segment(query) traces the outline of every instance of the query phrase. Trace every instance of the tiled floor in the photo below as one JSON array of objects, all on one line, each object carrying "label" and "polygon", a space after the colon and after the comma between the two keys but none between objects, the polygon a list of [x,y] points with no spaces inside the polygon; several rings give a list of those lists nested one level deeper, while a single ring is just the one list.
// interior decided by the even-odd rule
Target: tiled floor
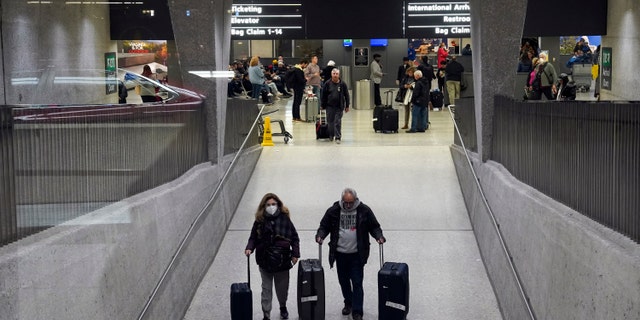
[{"label": "tiled floor", "polygon": [[[372,110],[351,110],[343,119],[343,144],[315,139],[314,123],[292,123],[291,110],[292,99],[282,99],[269,107],[280,110],[270,116],[274,119],[283,119],[286,127],[295,138],[286,145],[281,137],[274,137],[275,147],[265,147],[215,260],[200,286],[184,319],[229,319],[229,288],[231,283],[246,281],[246,258],[243,254],[257,204],[266,192],[277,193],[289,208],[301,239],[301,258],[318,257],[318,248],[313,239],[320,220],[326,209],[338,199],[343,188],[348,186],[356,189],[360,199],[374,210],[388,241],[385,245],[385,261],[407,262],[410,270],[410,309],[408,319],[462,320],[467,319],[502,319],[473,234],[449,150],[453,140],[453,125],[447,109],[429,114],[431,125],[427,133],[412,133],[382,134],[373,132],[371,120]],[[365,319],[378,319],[377,272],[379,268],[379,255],[374,246],[365,269]],[[326,291],[326,319],[351,319],[341,315],[342,300],[335,269],[329,269],[326,244],[323,249]],[[252,254],[251,267],[254,319],[263,319],[260,304],[260,276]],[[291,271],[288,306],[292,319],[298,319],[296,300],[297,265]],[[273,308],[272,319],[279,319],[277,308]],[[405,111],[400,110],[401,127]]]}]

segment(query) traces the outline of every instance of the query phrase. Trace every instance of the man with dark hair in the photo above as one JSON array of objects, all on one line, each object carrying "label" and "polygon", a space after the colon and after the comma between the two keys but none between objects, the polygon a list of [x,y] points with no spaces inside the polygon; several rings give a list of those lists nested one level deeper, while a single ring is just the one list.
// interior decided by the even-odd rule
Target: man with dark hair
[{"label": "man with dark hair", "polygon": [[292,111],[293,121],[302,121],[300,114],[300,107],[302,100],[307,81],[303,70],[307,67],[308,63],[307,59],[302,59],[299,64],[295,65],[295,67],[288,71],[286,75],[287,87],[294,90],[294,98],[292,106]]},{"label": "man with dark hair", "polygon": [[342,192],[340,200],[335,202],[325,213],[316,234],[316,242],[322,244],[324,238],[330,235],[329,249],[329,263],[331,267],[336,263],[339,282],[344,300],[343,316],[352,313],[353,320],[361,320],[363,315],[364,293],[363,287],[364,273],[364,266],[367,262],[370,251],[369,234],[380,244],[386,242],[381,228],[371,208],[360,201],[355,190],[351,188],[345,188]]},{"label": "man with dark hair", "polygon": [[380,85],[382,78],[384,74],[382,71],[382,66],[380,62],[381,58],[381,55],[377,53],[373,55],[374,60],[370,66],[370,77],[374,84],[374,106],[381,106],[382,102],[380,90]]},{"label": "man with dark hair", "polygon": [[447,90],[449,98],[449,105],[455,105],[455,99],[460,99],[461,86],[461,82],[464,70],[464,68],[461,64],[457,62],[456,55],[451,56],[451,60],[447,64],[445,68]]}]

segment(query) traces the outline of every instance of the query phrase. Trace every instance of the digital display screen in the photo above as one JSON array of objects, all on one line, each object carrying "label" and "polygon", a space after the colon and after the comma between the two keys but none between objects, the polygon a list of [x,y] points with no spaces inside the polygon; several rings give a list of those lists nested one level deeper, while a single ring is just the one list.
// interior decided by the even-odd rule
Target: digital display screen
[{"label": "digital display screen", "polygon": [[343,42],[343,46],[346,47],[352,47],[353,43],[352,39],[344,39]]},{"label": "digital display screen", "polygon": [[272,39],[283,38],[288,39],[305,38],[303,4],[299,1],[260,1],[260,2],[236,0],[232,5],[231,12],[231,38],[235,40],[244,39]]},{"label": "digital display screen", "polygon": [[388,40],[386,39],[370,39],[370,46],[373,47],[386,47],[388,44]]}]

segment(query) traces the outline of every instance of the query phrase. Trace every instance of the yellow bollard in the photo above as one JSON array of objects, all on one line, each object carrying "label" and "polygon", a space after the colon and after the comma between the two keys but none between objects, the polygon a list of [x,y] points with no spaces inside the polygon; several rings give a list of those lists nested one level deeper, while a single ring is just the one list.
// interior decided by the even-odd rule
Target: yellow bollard
[{"label": "yellow bollard", "polygon": [[272,135],[270,117],[265,117],[264,120],[264,124],[263,126],[264,128],[262,146],[274,146],[273,140],[272,139]]}]

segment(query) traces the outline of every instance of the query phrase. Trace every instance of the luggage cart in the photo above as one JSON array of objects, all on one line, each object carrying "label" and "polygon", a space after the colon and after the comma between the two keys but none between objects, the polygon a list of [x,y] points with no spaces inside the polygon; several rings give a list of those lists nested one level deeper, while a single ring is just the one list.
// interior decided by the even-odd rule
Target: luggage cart
[{"label": "luggage cart", "polygon": [[[293,135],[286,130],[283,121],[278,119],[270,119],[272,130],[272,137],[279,136],[283,136],[286,145],[292,138],[293,140]],[[277,112],[280,109],[276,109],[268,112],[261,113],[259,122],[258,127],[259,143],[262,143],[264,134],[264,116]],[[273,132],[274,124],[279,123],[280,132]]]}]

